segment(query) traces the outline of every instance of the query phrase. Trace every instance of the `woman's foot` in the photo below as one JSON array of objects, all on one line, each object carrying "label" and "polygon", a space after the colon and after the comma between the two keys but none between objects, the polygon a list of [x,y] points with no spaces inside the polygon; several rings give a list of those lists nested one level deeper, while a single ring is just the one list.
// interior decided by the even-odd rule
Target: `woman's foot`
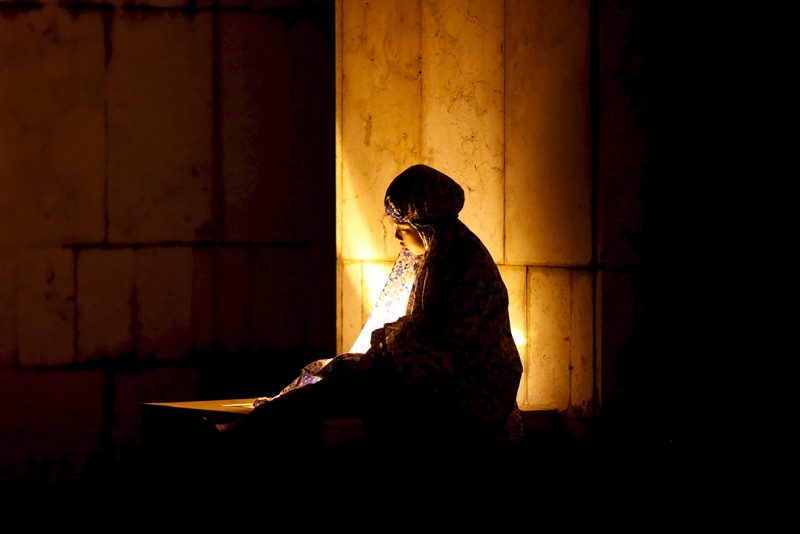
[{"label": "woman's foot", "polygon": [[215,429],[217,433],[223,434],[229,432],[238,426],[241,420],[235,420],[227,423],[221,422],[212,422]]},{"label": "woman's foot", "polygon": [[214,435],[219,434],[223,432],[220,428],[220,424],[215,422],[210,416],[202,416],[201,418],[203,429],[205,433]]}]

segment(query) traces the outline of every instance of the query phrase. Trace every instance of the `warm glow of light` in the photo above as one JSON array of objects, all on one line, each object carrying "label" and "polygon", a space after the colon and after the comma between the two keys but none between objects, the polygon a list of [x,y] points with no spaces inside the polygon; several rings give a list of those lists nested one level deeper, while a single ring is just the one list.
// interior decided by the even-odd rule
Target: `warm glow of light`
[{"label": "warm glow of light", "polygon": [[363,317],[365,318],[370,314],[375,303],[379,296],[381,291],[386,283],[392,268],[392,264],[380,262],[382,263],[365,262],[363,265],[363,286],[362,303]]},{"label": "warm glow of light", "polygon": [[[376,236],[370,231],[371,223],[383,217],[383,208],[379,202],[368,211],[358,202],[359,192],[363,190],[363,185],[359,185],[359,173],[354,172],[343,157],[340,161],[340,170],[337,212],[337,248],[339,256],[338,262],[355,261],[361,264],[361,268],[343,268],[340,284],[340,339],[339,352],[345,351],[357,340],[390,269],[380,263],[370,264],[363,261],[383,257],[383,242],[378,240],[382,233]],[[342,119],[337,115],[337,121]]]},{"label": "warm glow of light", "polygon": [[520,353],[527,343],[526,335],[523,331],[517,328],[512,328],[512,336],[517,346]]},{"label": "warm glow of light", "polygon": [[351,353],[355,353],[364,354],[369,350],[370,346],[370,338],[366,336],[365,332],[362,332],[347,352]]},{"label": "warm glow of light", "polygon": [[[413,163],[426,163],[449,173],[467,189],[462,219],[483,241],[499,266],[508,292],[510,327],[524,367],[517,401],[528,409],[589,406],[593,397],[594,320],[595,304],[591,274],[584,268],[591,255],[590,199],[592,190],[586,147],[586,73],[589,14],[586,3],[492,2],[407,2],[373,2],[367,10],[362,3],[337,0],[337,115],[337,245],[339,274],[338,316],[339,350],[346,351],[378,318],[369,317],[396,254],[392,229],[382,214],[383,193],[391,177]],[[532,26],[546,38],[528,44],[526,36]],[[530,151],[530,139],[541,141],[539,150]],[[541,61],[543,54],[554,61]]]},{"label": "warm glow of light", "polygon": [[[362,260],[379,258],[383,256],[383,243],[378,241],[376,236],[370,231],[376,221],[380,221],[383,217],[383,204],[378,203],[366,212],[358,205],[357,201],[360,195],[351,193],[361,191],[363,187],[348,167],[347,161],[342,160],[342,194],[340,211],[346,214],[346,223],[341,225],[342,254],[344,258],[345,251],[349,251],[347,260]],[[349,192],[352,196],[343,196]]]},{"label": "warm glow of light", "polygon": [[[370,347],[371,333],[385,324],[396,320],[405,313],[405,304],[403,300],[407,301],[408,292],[405,298],[396,298],[396,290],[390,290],[386,295],[380,295],[385,287],[395,287],[386,285],[392,268],[392,264],[380,263],[364,263],[363,265],[362,311],[362,317],[368,316],[358,337],[348,352],[355,353],[365,353]],[[374,306],[380,301],[379,307]],[[410,292],[410,285],[407,291]]]}]

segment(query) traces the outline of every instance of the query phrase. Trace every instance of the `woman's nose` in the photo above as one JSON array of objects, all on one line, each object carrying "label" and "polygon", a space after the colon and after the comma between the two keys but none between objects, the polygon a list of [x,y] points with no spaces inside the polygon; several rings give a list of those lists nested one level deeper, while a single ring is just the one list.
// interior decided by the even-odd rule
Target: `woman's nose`
[{"label": "woman's nose", "polygon": [[399,229],[397,229],[394,235],[394,236],[397,240],[402,241],[402,237],[401,233]]}]

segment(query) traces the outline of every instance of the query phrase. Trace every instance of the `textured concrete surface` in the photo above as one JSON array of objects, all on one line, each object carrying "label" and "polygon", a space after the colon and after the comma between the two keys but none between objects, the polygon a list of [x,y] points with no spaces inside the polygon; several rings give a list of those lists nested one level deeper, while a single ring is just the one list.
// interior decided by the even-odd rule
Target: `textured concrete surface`
[{"label": "textured concrete surface", "polygon": [[0,18],[0,62],[3,66],[3,82],[0,86],[0,173],[2,177],[2,193],[0,197],[0,246],[51,246],[67,241],[92,241],[103,237],[104,129],[104,60],[102,15],[96,12],[72,15],[63,10],[21,10],[3,10],[4,16]]},{"label": "textured concrete surface", "polygon": [[530,342],[529,353],[529,364],[526,407],[565,410],[569,405],[569,385],[571,346],[571,311],[570,307],[571,287],[571,273],[568,269],[532,268],[528,271],[528,333]]},{"label": "textured concrete surface", "polygon": [[191,312],[192,348],[201,351],[208,351],[213,347],[215,331],[214,302],[214,265],[216,253],[210,248],[198,248],[192,250],[192,267]]},{"label": "textured concrete surface", "polygon": [[[282,355],[289,363],[261,364],[251,350],[307,353],[312,345],[333,352],[334,274],[334,103],[331,3],[284,0],[249,2],[251,11],[240,11],[245,2],[145,0],[0,2],[0,61],[3,65],[0,118],[0,400],[19,409],[0,414],[0,487],[59,487],[78,478],[105,480],[137,436],[141,400],[183,400],[203,391],[222,391],[248,382],[241,369],[257,368],[269,373],[289,365],[298,354]],[[245,177],[246,187],[239,186],[231,169]],[[226,213],[231,216],[228,235],[221,224]],[[222,362],[231,368],[218,377]],[[248,130],[248,118],[259,124]],[[288,247],[274,241],[296,241]]]},{"label": "textured concrete surface", "polygon": [[78,252],[77,257],[77,311],[78,315],[77,328],[77,361],[85,361],[105,357],[118,357],[132,352],[135,348],[137,324],[139,319],[133,307],[138,305],[136,299],[134,274],[134,262],[135,252],[131,249],[91,249]]},{"label": "textured concrete surface", "polygon": [[503,262],[504,142],[504,9],[493,0],[422,2],[422,84],[423,106],[420,121],[423,129],[424,161],[450,175],[465,188],[466,199],[461,218],[482,240],[497,262]]},{"label": "textured concrete surface", "polygon": [[570,310],[570,397],[569,406],[576,409],[580,415],[588,415],[591,411],[591,404],[595,390],[594,375],[594,338],[592,330],[595,314],[593,294],[593,275],[589,270],[581,271],[572,271],[571,281]]},{"label": "textured concrete surface", "polygon": [[532,2],[513,0],[508,3],[507,21],[506,100],[505,116],[506,122],[506,262],[554,265],[587,264],[591,257],[591,189],[588,70],[588,2]]},{"label": "textured concrete surface", "polygon": [[306,346],[310,316],[309,304],[314,302],[309,281],[311,271],[307,249],[261,249],[257,248],[252,251],[249,297],[251,301],[252,315],[250,327],[250,338],[253,349],[284,352],[297,351]]},{"label": "textured concrete surface", "polygon": [[[281,241],[315,241],[320,233],[320,214],[329,213],[333,225],[333,210],[327,192],[333,195],[333,160],[324,156],[334,148],[324,146],[331,134],[320,121],[332,114],[333,69],[317,67],[320,57],[331,55],[325,33],[315,30],[313,22],[303,20],[289,21],[265,14],[241,13],[226,13],[221,16],[222,133],[224,200],[224,237],[230,241],[258,242]],[[321,174],[331,174],[330,188],[320,188],[317,177]]]},{"label": "textured concrete surface", "polygon": [[11,257],[5,252],[0,262],[0,369],[14,366],[17,360],[17,275],[16,271],[17,263],[15,255]]},{"label": "textured concrete surface", "polygon": [[391,179],[408,166],[419,162],[421,155],[421,110],[420,89],[422,65],[419,38],[420,13],[414,2],[346,3],[343,10],[342,31],[342,113],[339,118],[342,135],[341,153],[342,165],[341,205],[336,208],[342,212],[342,259],[389,260],[395,257],[394,238],[383,212],[383,195]]},{"label": "textured concrete surface", "polygon": [[217,330],[216,335],[219,346],[222,350],[230,352],[238,352],[249,348],[249,329],[250,311],[248,307],[249,297],[248,293],[249,259],[247,250],[240,248],[226,248],[219,251],[218,264],[218,281],[216,298],[217,316]]},{"label": "textured concrete surface", "polygon": [[191,248],[186,247],[145,248],[136,252],[136,286],[138,334],[138,351],[141,358],[179,359],[188,357],[191,349],[191,333],[193,261]]},{"label": "textured concrete surface", "polygon": [[73,363],[75,359],[74,348],[74,299],[74,255],[71,251],[60,248],[28,249],[19,254],[18,316],[18,335],[19,361],[22,366],[50,365],[60,365]]},{"label": "textured concrete surface", "polygon": [[191,17],[185,14],[154,11],[115,13],[111,33],[112,54],[108,66],[108,238],[113,242],[175,241],[211,238],[214,234],[212,215],[212,76],[211,15],[201,13]]},{"label": "textured concrete surface", "polygon": [[[189,2],[165,0],[105,2],[2,8],[0,39],[5,70],[0,111],[0,173],[4,177],[0,199],[0,302],[0,366],[72,363],[73,359],[84,362],[140,350],[155,358],[184,358],[193,350],[211,350],[219,333],[221,347],[250,348],[263,325],[281,323],[274,318],[259,319],[245,293],[267,272],[251,272],[247,261],[231,266],[226,252],[214,253],[209,246],[214,238],[265,243],[292,241],[314,252],[303,295],[325,294],[312,305],[305,301],[290,304],[306,311],[291,314],[292,326],[281,330],[288,339],[275,339],[273,346],[296,348],[304,343],[333,347],[333,329],[319,326],[333,311],[333,277],[318,276],[330,254],[324,229],[334,225],[333,192],[333,52],[329,49],[331,34],[320,21],[325,5],[303,10],[298,2],[261,2],[255,11],[220,14],[215,55],[213,12],[188,13]],[[75,266],[67,259],[59,260],[56,282],[61,300],[56,302],[32,274],[28,250],[49,248],[54,256],[76,251]],[[276,247],[274,265],[294,261],[294,250]],[[225,289],[253,276],[240,294]],[[217,179],[212,178],[214,153],[221,156]],[[148,250],[162,249],[163,257],[150,260]],[[222,302],[229,314],[213,310],[215,302]],[[184,248],[179,260],[169,249]]]}]

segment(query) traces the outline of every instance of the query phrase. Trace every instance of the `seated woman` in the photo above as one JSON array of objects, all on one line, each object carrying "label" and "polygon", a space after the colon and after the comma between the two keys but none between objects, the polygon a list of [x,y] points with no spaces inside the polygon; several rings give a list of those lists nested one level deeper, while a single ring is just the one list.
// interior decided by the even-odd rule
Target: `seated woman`
[{"label": "seated woman", "polygon": [[[516,397],[523,367],[510,330],[507,291],[495,262],[479,238],[457,218],[464,204],[464,191],[453,179],[426,165],[414,165],[393,179],[385,194],[385,210],[396,226],[395,236],[403,247],[387,284],[360,338],[365,348],[309,364],[297,379],[274,397],[258,398],[254,411],[233,428],[219,428],[232,433],[243,428],[258,429],[271,444],[290,425],[294,437],[303,434],[297,426],[303,417],[321,418],[335,416],[362,417],[370,437],[403,450],[432,451],[445,447],[450,451],[521,439],[522,427]],[[375,324],[386,310],[399,302],[402,309],[394,321]]]}]

